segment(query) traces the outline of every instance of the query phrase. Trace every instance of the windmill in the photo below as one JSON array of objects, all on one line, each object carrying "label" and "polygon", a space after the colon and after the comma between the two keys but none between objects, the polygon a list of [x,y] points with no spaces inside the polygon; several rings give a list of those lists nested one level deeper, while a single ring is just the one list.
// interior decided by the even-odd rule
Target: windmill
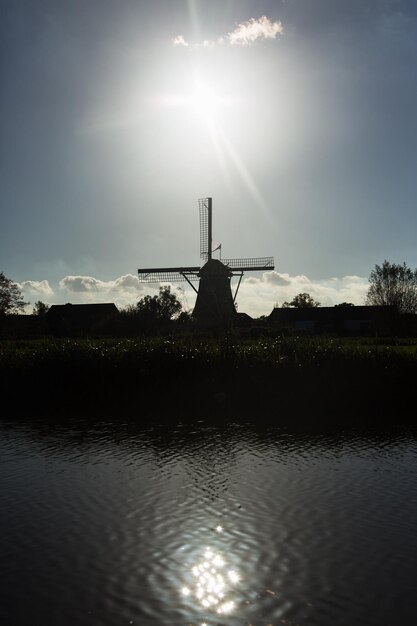
[{"label": "windmill", "polygon": [[[197,298],[193,312],[193,317],[201,326],[210,327],[227,327],[233,324],[236,314],[235,303],[243,275],[245,271],[265,271],[274,269],[274,257],[243,258],[235,259],[215,259],[212,255],[212,198],[199,199],[200,233],[200,257],[204,262],[202,266],[191,266],[160,268],[143,268],[138,270],[139,281],[143,283],[178,282],[188,282],[197,294]],[[238,277],[238,282],[234,293],[232,296],[231,283],[232,277]],[[194,281],[199,281],[198,289],[193,285]]]}]

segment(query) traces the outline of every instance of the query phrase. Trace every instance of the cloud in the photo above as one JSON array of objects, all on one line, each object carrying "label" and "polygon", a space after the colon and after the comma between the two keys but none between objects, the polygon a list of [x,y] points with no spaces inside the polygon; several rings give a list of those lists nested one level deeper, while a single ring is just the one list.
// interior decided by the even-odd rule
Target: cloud
[{"label": "cloud", "polygon": [[28,280],[18,284],[19,288],[26,294],[45,296],[52,296],[54,293],[47,280],[37,281]]},{"label": "cloud", "polygon": [[265,281],[270,283],[273,284],[284,286],[290,285],[291,281],[285,276],[275,271],[265,272],[264,277]]},{"label": "cloud", "polygon": [[[294,275],[273,271],[269,271],[257,276],[249,276],[243,279],[237,298],[239,310],[252,316],[269,315],[274,306],[281,306],[284,301],[291,301],[298,293],[307,292],[323,306],[331,306],[343,302],[351,302],[357,305],[363,304],[369,285],[367,278],[354,275],[321,279],[311,279],[304,274]],[[34,294],[42,299],[48,297],[48,303],[62,303],[70,301],[74,303],[87,303],[114,302],[119,308],[131,304],[147,293],[153,294],[158,292],[158,285],[151,285],[140,283],[137,275],[127,274],[107,282],[91,276],[75,275],[67,275],[59,281],[60,291],[53,291],[47,280],[37,281],[25,281],[19,284],[25,296]],[[193,308],[196,294],[190,289],[173,284],[172,288],[187,309]],[[231,288],[235,289],[236,283]]]},{"label": "cloud", "polygon": [[275,39],[278,34],[282,34],[284,29],[281,21],[272,22],[265,16],[263,16],[257,20],[253,18],[245,22],[238,25],[236,29],[228,34],[228,39],[231,45],[250,45],[260,38],[269,39]]},{"label": "cloud", "polygon": [[99,291],[105,289],[105,283],[95,278],[88,276],[67,276],[58,282],[61,289],[65,289],[71,292],[78,293],[98,292]]},{"label": "cloud", "polygon": [[215,40],[205,40],[201,42],[191,44],[186,41],[182,34],[175,37],[171,40],[174,46],[184,47],[192,49],[205,48],[212,48],[218,45],[228,44],[231,45],[242,45],[247,46],[252,44],[257,40],[261,38],[266,39],[275,39],[278,35],[283,34],[284,29],[281,21],[271,22],[265,15],[257,19],[251,18],[247,21],[239,24],[233,31],[224,36],[220,36]]},{"label": "cloud", "polygon": [[174,46],[179,46],[188,47],[189,45],[189,43],[185,41],[183,35],[178,35],[172,39],[172,42]]},{"label": "cloud", "polygon": [[61,289],[65,289],[70,292],[77,293],[95,293],[112,292],[116,294],[128,291],[138,292],[143,290],[143,286],[139,281],[138,277],[131,274],[127,274],[120,277],[115,280],[105,281],[89,276],[67,276],[60,280],[59,285]]},{"label": "cloud", "polygon": [[144,292],[150,291],[140,282],[137,276],[131,274],[127,274],[119,277],[114,280],[104,281],[91,276],[75,275],[68,275],[59,281],[59,286],[62,291],[66,293],[66,297],[72,301],[76,297],[76,303],[113,302],[119,306],[123,306],[135,302],[140,294],[141,297]]},{"label": "cloud", "polygon": [[[131,274],[126,274],[116,279],[113,283],[112,290],[116,292],[121,290],[142,291],[143,289],[143,284],[139,282],[138,277]],[[110,283],[113,281],[109,281]]]},{"label": "cloud", "polygon": [[364,304],[365,297],[369,286],[368,279],[360,276],[345,276],[340,278],[334,277],[327,279],[320,279],[314,280],[305,275],[292,275],[273,271],[264,273],[258,277],[249,277],[243,280],[237,297],[239,311],[246,312],[255,317],[263,314],[268,315],[274,306],[281,306],[284,301],[291,301],[297,293],[307,292],[323,306],[331,306],[343,302],[351,302],[357,305]]}]

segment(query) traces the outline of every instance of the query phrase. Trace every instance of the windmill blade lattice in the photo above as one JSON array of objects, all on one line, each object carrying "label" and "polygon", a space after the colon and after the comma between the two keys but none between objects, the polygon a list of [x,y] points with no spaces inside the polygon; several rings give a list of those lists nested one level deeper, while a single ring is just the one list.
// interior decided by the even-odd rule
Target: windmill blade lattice
[{"label": "windmill blade lattice", "polygon": [[227,266],[232,270],[237,271],[259,271],[274,270],[274,257],[256,257],[254,258],[223,259],[222,258],[222,263]]},{"label": "windmill blade lattice", "polygon": [[199,267],[185,267],[183,268],[156,268],[142,269],[138,270],[138,278],[140,283],[176,282],[181,282],[198,281],[199,279],[197,275],[200,269]]},{"label": "windmill blade lattice", "polygon": [[211,208],[210,203],[211,198],[202,198],[198,200],[199,204],[200,230],[200,257],[206,261],[208,260],[209,256],[209,251],[210,247],[209,240],[209,233],[210,227],[209,223],[211,218],[210,213]]}]

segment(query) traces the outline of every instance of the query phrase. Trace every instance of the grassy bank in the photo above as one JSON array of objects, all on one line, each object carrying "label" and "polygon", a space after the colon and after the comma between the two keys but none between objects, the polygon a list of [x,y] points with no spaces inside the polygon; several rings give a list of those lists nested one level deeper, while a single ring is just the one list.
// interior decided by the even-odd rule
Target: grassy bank
[{"label": "grassy bank", "polygon": [[393,420],[413,417],[414,407],[414,387],[417,370],[417,340],[333,339],[292,337],[288,338],[251,340],[176,338],[98,340],[56,339],[21,341],[4,341],[0,343],[0,372],[3,396],[11,398],[15,407],[9,414],[53,415],[53,413],[105,413],[136,418],[191,419],[198,417],[216,417],[223,420],[229,416],[273,421],[310,420],[338,421],[347,419],[351,422]]}]

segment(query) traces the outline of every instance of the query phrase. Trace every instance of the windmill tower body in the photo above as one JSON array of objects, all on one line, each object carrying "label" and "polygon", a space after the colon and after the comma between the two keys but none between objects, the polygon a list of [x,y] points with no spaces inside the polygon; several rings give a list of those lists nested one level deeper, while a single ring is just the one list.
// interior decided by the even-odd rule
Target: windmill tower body
[{"label": "windmill tower body", "polygon": [[198,275],[200,279],[199,284],[196,302],[193,313],[193,317],[197,320],[200,325],[207,327],[227,327],[233,324],[234,319],[236,315],[236,311],[231,290],[231,280],[233,273],[220,261],[216,259],[209,259],[201,269]]},{"label": "windmill tower body", "polygon": [[[240,259],[227,259],[221,260],[212,258],[212,198],[199,199],[200,223],[200,256],[205,262],[202,267],[190,266],[163,268],[147,268],[138,270],[139,280],[146,283],[187,281],[197,294],[196,302],[192,316],[199,326],[206,328],[226,328],[232,326],[236,317],[235,301],[244,271],[262,271],[274,269],[273,257],[250,258]],[[231,280],[234,276],[240,278],[233,297],[231,287]],[[194,286],[193,281],[199,281],[198,291]]]}]

